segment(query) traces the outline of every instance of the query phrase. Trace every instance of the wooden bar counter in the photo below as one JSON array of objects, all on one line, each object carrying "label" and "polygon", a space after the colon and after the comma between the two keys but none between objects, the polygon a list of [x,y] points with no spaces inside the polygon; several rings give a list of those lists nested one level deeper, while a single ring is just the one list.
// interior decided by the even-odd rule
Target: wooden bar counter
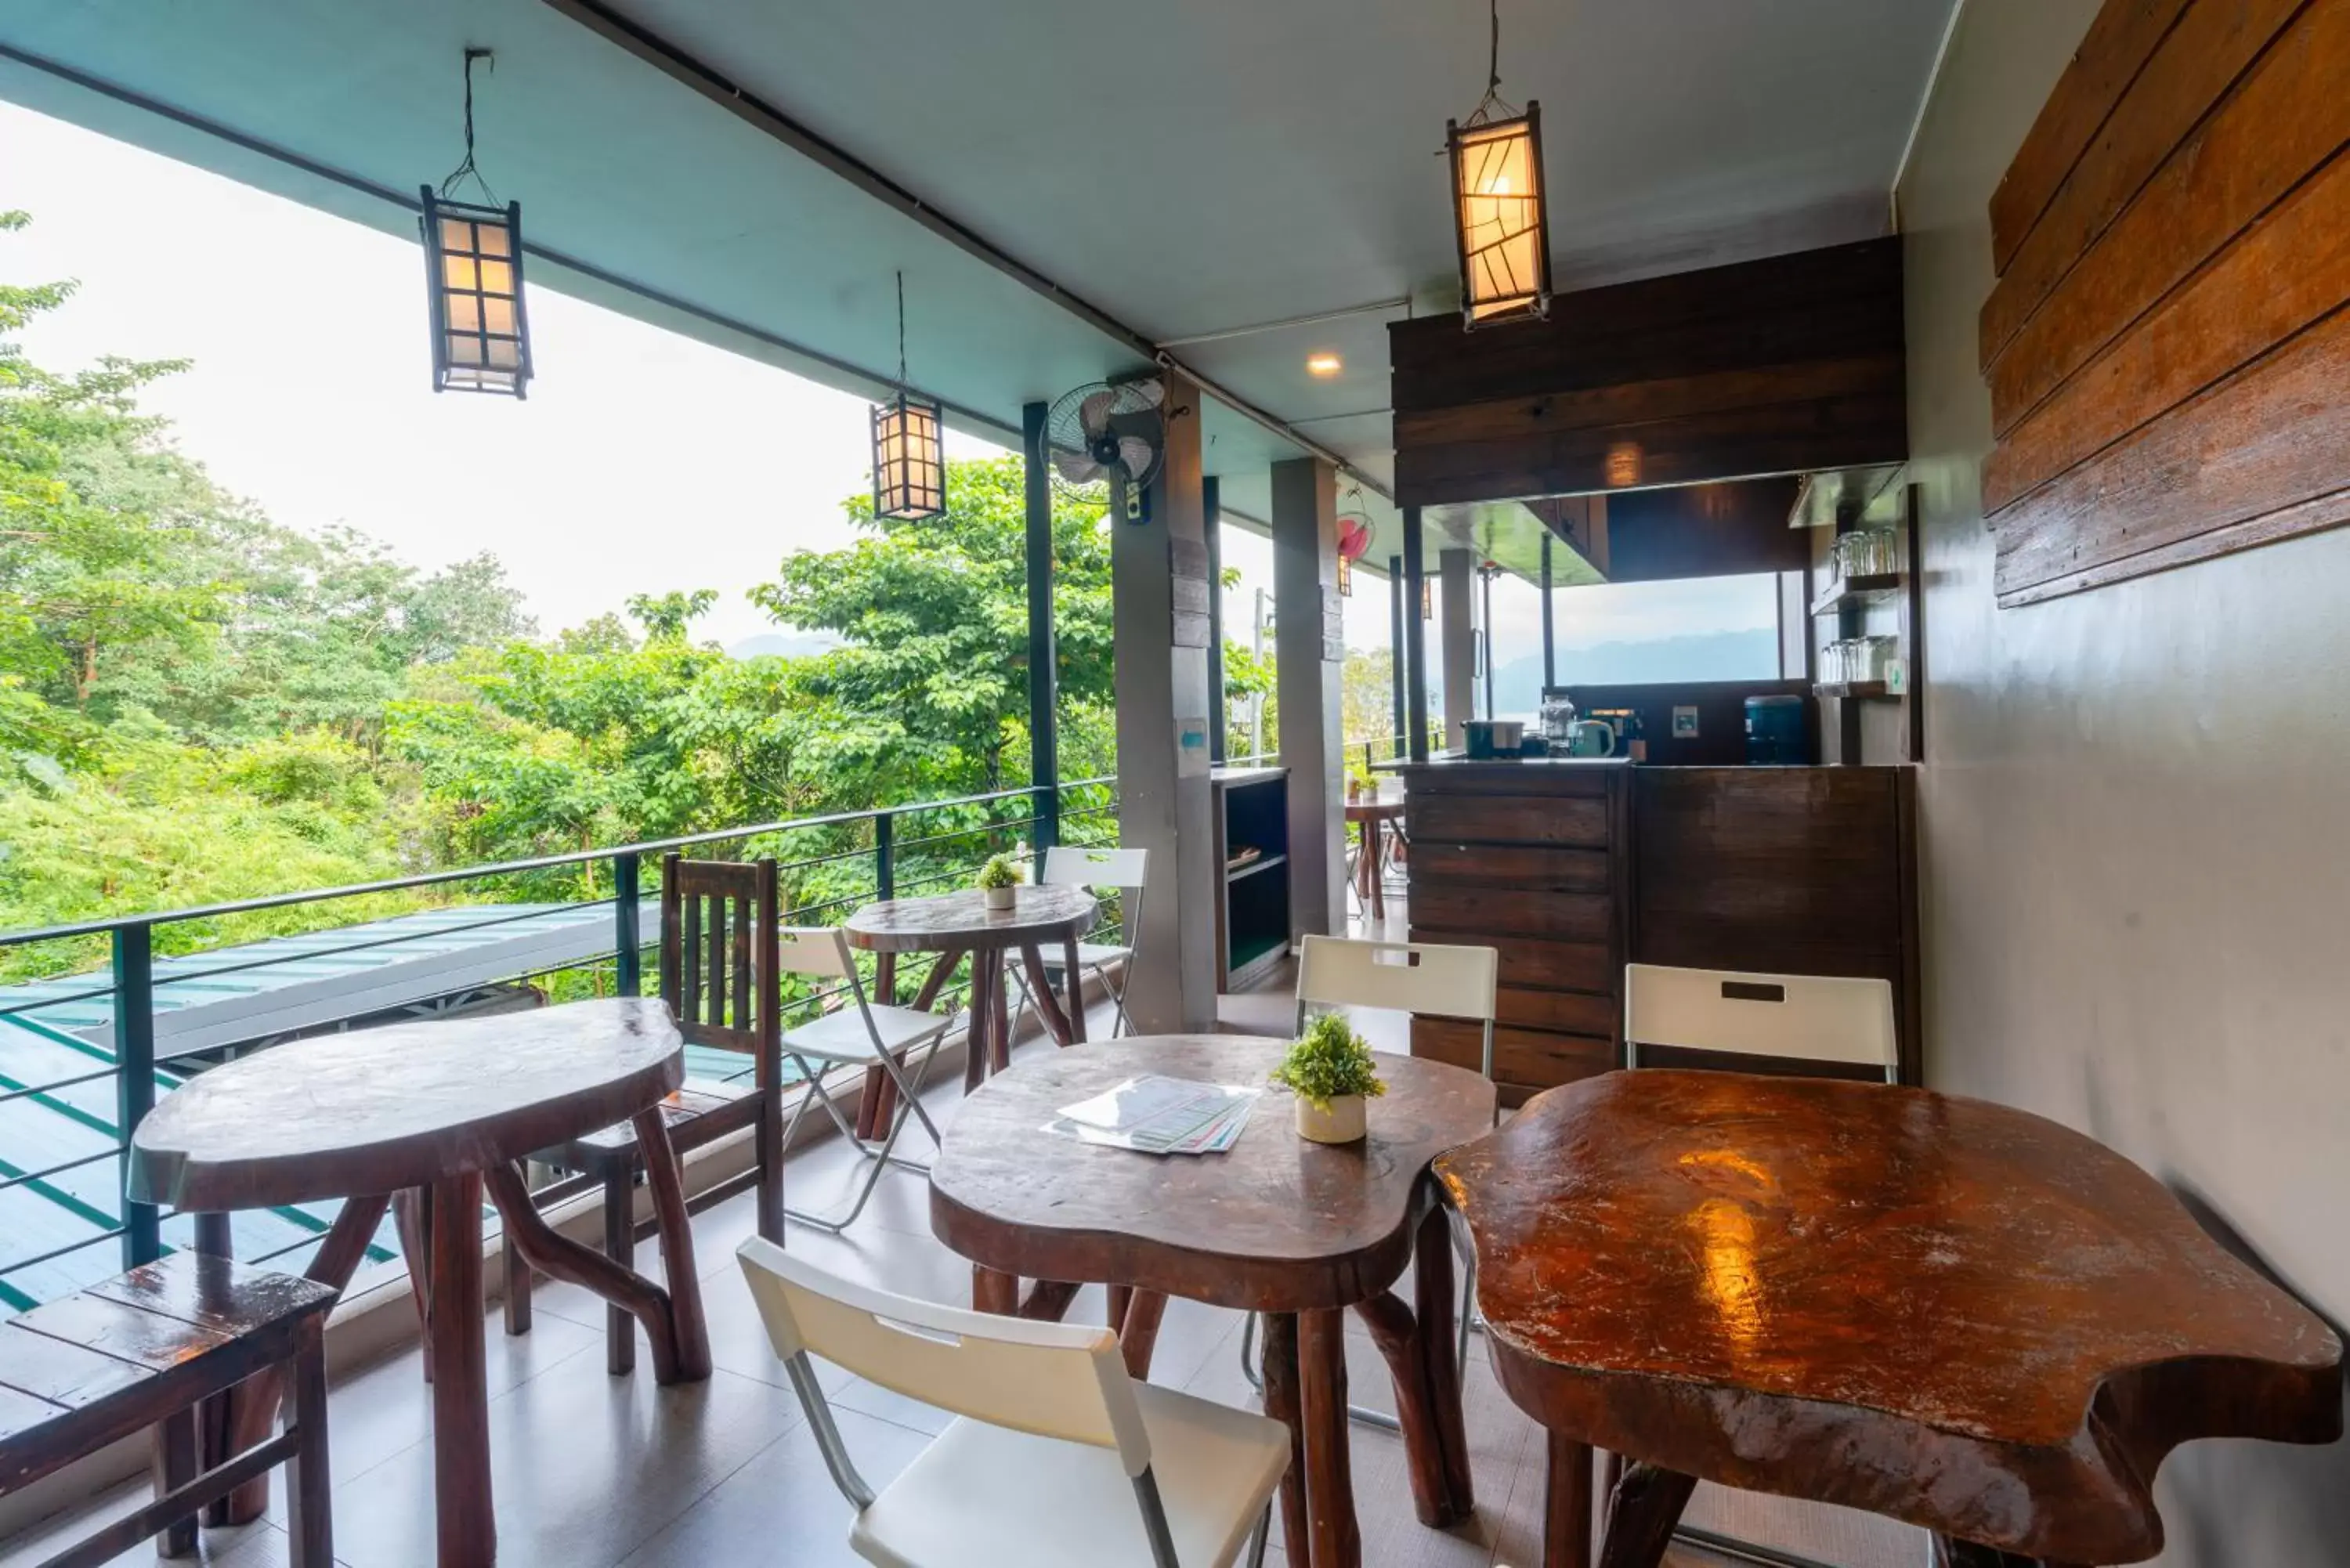
[{"label": "wooden bar counter", "polygon": [[[1471,760],[1442,757],[1391,767],[1405,782],[1411,940],[1493,946],[1502,956],[1494,1066],[1505,1103],[1608,1069],[1620,1060],[1621,976],[1627,961],[1721,969],[1887,978],[1894,985],[1905,1081],[1918,1079],[1914,773],[1907,767],[1653,767],[1616,759]],[[1473,1067],[1481,1037],[1475,1024],[1415,1021],[1413,1054]]]}]

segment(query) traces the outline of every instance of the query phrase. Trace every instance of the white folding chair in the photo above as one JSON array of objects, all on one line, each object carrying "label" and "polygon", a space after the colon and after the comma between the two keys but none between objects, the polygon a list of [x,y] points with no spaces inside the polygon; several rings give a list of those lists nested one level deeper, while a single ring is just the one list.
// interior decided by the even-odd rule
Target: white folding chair
[{"label": "white folding chair", "polygon": [[[1121,932],[1139,933],[1149,855],[1148,849],[1055,846],[1046,852],[1040,880],[1043,885],[1083,887],[1096,890],[1112,889],[1121,895]],[[1115,1005],[1112,1038],[1130,1028],[1126,1013],[1125,995],[1136,950],[1131,943],[1079,942],[1076,955],[1080,975],[1098,976]],[[1014,1023],[1014,1036],[1033,1000],[1023,966],[1006,962],[1021,993],[1020,1011]],[[1039,950],[1047,973],[1061,977],[1066,962],[1063,950]],[[1108,971],[1113,964],[1119,967],[1115,984]]]},{"label": "white folding chair", "polygon": [[[866,1561],[901,1568],[1230,1568],[1245,1546],[1251,1568],[1263,1563],[1272,1499],[1290,1459],[1291,1434],[1284,1423],[1128,1378],[1115,1334],[1106,1328],[1026,1321],[918,1301],[836,1277],[755,1236],[737,1254],[775,1349],[785,1364],[834,1481],[858,1511],[848,1543]],[[959,1417],[878,1495],[856,1469],[809,1358],[819,1355],[869,1381]]]},{"label": "white folding chair", "polygon": [[[785,1206],[785,1217],[837,1235],[856,1220],[888,1165],[927,1172],[927,1166],[895,1156],[895,1146],[910,1119],[918,1119],[936,1148],[940,1133],[918,1097],[930,1065],[953,1015],[870,1002],[844,934],[837,928],[781,928],[778,932],[778,966],[785,972],[842,982],[854,1004],[837,1007],[781,1034],[780,1054],[797,1067],[806,1087],[785,1127],[782,1144],[786,1150],[809,1106],[819,1104],[870,1168],[846,1214],[835,1220]],[[891,1083],[897,1104],[886,1134],[879,1142],[861,1137],[824,1085],[824,1069],[840,1064],[879,1068]],[[910,1061],[920,1049],[919,1064]]]},{"label": "white folding chair", "polygon": [[1643,1045],[1868,1068],[1881,1073],[1887,1083],[1898,1081],[1898,1057],[1892,987],[1886,980],[1710,971],[1635,963],[1626,966],[1625,1038],[1627,1067],[1638,1068]]},{"label": "white folding chair", "polygon": [[[1714,971],[1633,963],[1626,966],[1624,1029],[1627,1068],[1641,1068],[1643,1047],[1663,1047],[1780,1061],[1863,1068],[1880,1073],[1887,1084],[1898,1082],[1898,1054],[1892,988],[1886,980]],[[1701,1528],[1682,1525],[1674,1534],[1696,1546],[1750,1561],[1784,1561],[1745,1542]]]},{"label": "white folding chair", "polygon": [[[1369,940],[1307,934],[1299,948],[1295,1027],[1302,1036],[1311,1009],[1357,1006],[1476,1022],[1482,1024],[1481,1072],[1489,1082],[1492,1079],[1498,966],[1498,950],[1489,947]],[[1474,1308],[1475,1256],[1465,1251],[1456,1356],[1465,1366]],[[1243,1374],[1261,1393],[1263,1376],[1254,1365],[1255,1314],[1244,1320],[1241,1353]],[[1349,1406],[1350,1417],[1391,1431],[1400,1427],[1394,1416],[1367,1407]]]}]

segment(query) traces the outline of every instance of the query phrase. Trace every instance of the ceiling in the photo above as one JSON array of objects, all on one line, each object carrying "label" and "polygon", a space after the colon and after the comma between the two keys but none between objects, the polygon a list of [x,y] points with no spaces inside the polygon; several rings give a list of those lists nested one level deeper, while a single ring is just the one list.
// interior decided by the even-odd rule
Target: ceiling
[{"label": "ceiling", "polygon": [[[1481,0],[1206,0],[1107,5],[1086,0],[602,0],[624,20],[733,82],[1006,255],[1343,458],[1376,488],[1391,473],[1385,322],[1407,312],[1451,309],[1454,288],[1442,132],[1483,90],[1487,32]],[[0,95],[389,230],[412,233],[412,218],[387,199],[442,176],[459,157],[459,58],[467,44],[494,47],[497,69],[477,84],[480,164],[500,193],[521,200],[538,279],[869,396],[896,369],[893,273],[905,273],[910,381],[948,402],[950,423],[1003,437],[1026,401],[1148,363],[1141,349],[539,0],[0,0]],[[1502,91],[1542,99],[1556,279],[1566,289],[1883,234],[1891,186],[1955,0],[1503,0]],[[1269,462],[1305,449],[1221,402],[1203,423],[1228,507],[1264,517]],[[1367,490],[1377,562],[1398,547],[1393,511]],[[1232,329],[1383,303],[1383,307],[1268,332]],[[1340,375],[1309,377],[1308,352],[1338,353]]]}]

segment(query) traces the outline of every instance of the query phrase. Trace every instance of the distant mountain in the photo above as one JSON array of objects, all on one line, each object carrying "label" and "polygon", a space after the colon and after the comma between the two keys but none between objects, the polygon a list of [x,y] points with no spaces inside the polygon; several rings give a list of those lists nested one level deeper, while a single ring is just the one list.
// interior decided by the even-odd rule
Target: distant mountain
[{"label": "distant mountain", "polygon": [[804,657],[825,652],[842,645],[842,639],[834,634],[824,632],[790,631],[762,634],[743,639],[727,647],[725,650],[730,657],[741,660],[770,656],[785,657]]},{"label": "distant mountain", "polygon": [[[1585,648],[1559,648],[1555,657],[1559,684],[1624,684],[1738,680],[1776,680],[1779,673],[1777,633],[1770,628],[1751,630],[1686,635],[1637,641],[1612,641]],[[1538,651],[1496,667],[1494,711],[1498,714],[1534,712],[1539,707],[1543,661]]]}]

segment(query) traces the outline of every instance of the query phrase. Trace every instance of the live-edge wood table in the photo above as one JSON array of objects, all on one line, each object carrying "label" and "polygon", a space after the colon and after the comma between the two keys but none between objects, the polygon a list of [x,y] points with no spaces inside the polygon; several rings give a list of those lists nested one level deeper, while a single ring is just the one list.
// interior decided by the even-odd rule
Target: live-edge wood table
[{"label": "live-edge wood table", "polygon": [[[636,1314],[647,1331],[659,1382],[693,1382],[709,1376],[711,1361],[681,1178],[659,1106],[683,1079],[682,1043],[665,1006],[656,1000],[619,998],[465,1020],[394,1025],[289,1043],[211,1070],[168,1096],[135,1129],[129,1165],[131,1197],[204,1214],[342,1198],[345,1202],[307,1276],[343,1290],[395,1192],[422,1189],[430,1231],[420,1289],[433,1392],[435,1492],[440,1568],[480,1568],[495,1561],[484,1373],[482,1202],[485,1188],[519,1251],[539,1272],[584,1286]],[[515,1163],[530,1153],[631,1119],[646,1158],[669,1290],[555,1232],[536,1211]],[[233,1452],[265,1436],[277,1407],[275,1384],[254,1379],[233,1407]]]},{"label": "live-edge wood table", "polygon": [[2163,1540],[2151,1487],[2161,1459],[2181,1441],[2219,1435],[2325,1443],[2342,1433],[2341,1344],[2314,1314],[2210,1241],[2169,1192],[2137,1167],[2083,1135],[2013,1108],[1911,1088],[1727,1073],[1649,1070],[1611,1074],[1542,1094],[1502,1130],[1437,1158],[1434,1169],[1475,1241],[1489,1355],[1505,1392],[1550,1432],[1545,1563],[1583,1568],[1590,1549],[1593,1447],[1631,1460],[1612,1497],[1601,1568],[1653,1568],[1698,1479],[1883,1513],[1939,1533],[1953,1563],[2113,1565],[2155,1556]]},{"label": "live-edge wood table", "polygon": [[[960,1106],[931,1168],[931,1220],[937,1237],[973,1263],[973,1302],[980,1310],[1039,1318],[1062,1316],[1081,1282],[1105,1282],[1130,1373],[1142,1377],[1168,1294],[1264,1314],[1265,1407],[1294,1432],[1293,1463],[1281,1492],[1286,1548],[1298,1568],[1353,1568],[1361,1561],[1349,1462],[1344,1311],[1362,1315],[1393,1375],[1417,1512],[1431,1527],[1464,1519],[1474,1507],[1456,1360],[1451,1226],[1427,1172],[1432,1155],[1488,1130],[1495,1112],[1495,1089],[1475,1072],[1409,1057],[1380,1058],[1388,1093],[1369,1102],[1369,1137],[1352,1146],[1313,1145],[1295,1135],[1286,1095],[1268,1094],[1233,1148],[1221,1155],[1156,1157],[1067,1139],[1041,1130],[1058,1109],[1146,1073],[1223,1084],[1262,1084],[1286,1047],[1284,1042],[1226,1035],[1127,1038],[1035,1057],[996,1075]],[[1413,1303],[1390,1289],[1415,1257]]]}]

